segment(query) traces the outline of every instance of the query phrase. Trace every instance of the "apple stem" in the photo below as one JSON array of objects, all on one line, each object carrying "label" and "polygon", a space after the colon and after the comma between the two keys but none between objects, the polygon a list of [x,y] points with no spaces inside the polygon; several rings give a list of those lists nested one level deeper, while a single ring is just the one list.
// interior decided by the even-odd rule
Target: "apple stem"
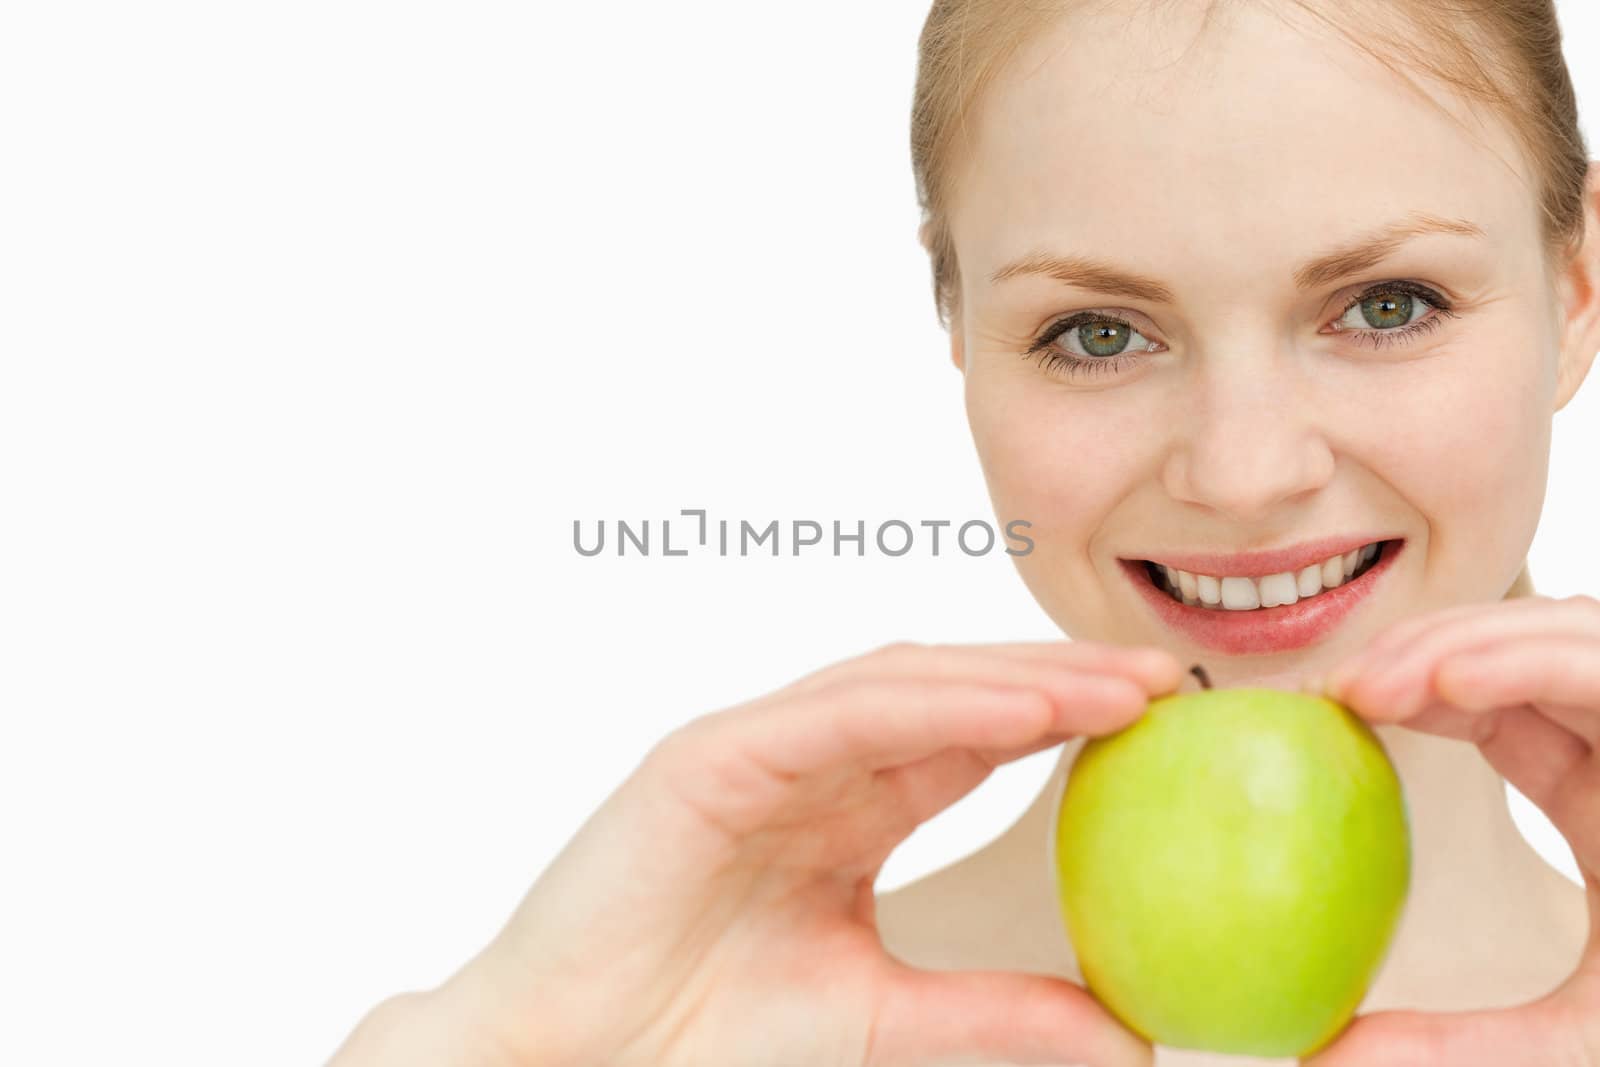
[{"label": "apple stem", "polygon": [[1212,688],[1211,682],[1203,667],[1197,663],[1190,668],[1190,673],[1194,675],[1198,680],[1203,689],[1208,690]]}]

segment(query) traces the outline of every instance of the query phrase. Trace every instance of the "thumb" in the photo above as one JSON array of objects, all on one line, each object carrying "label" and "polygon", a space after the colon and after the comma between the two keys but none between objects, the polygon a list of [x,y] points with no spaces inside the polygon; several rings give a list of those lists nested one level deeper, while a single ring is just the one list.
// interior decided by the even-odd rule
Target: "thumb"
[{"label": "thumb", "polygon": [[1331,1044],[1303,1062],[1303,1067],[1503,1067],[1508,1064],[1578,1064],[1587,1062],[1577,1029],[1563,1022],[1553,996],[1513,1009],[1441,1013],[1410,1011],[1385,1011],[1357,1017]]},{"label": "thumb", "polygon": [[1149,1044],[1118,1023],[1085,989],[1063,978],[1003,971],[935,972],[901,966],[887,983],[875,1023],[867,1067],[909,1067],[913,1065],[999,1061],[1020,1064],[1070,1064],[1074,1067],[1153,1067],[1153,1052]]}]

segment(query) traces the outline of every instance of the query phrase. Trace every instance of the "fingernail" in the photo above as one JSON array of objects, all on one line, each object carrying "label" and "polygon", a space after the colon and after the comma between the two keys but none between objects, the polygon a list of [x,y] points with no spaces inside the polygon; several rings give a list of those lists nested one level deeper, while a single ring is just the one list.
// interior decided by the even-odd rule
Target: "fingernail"
[{"label": "fingernail", "polygon": [[1143,651],[1142,656],[1144,666],[1149,669],[1146,678],[1155,677],[1165,681],[1182,676],[1184,668],[1178,658],[1164,649],[1153,648]]}]

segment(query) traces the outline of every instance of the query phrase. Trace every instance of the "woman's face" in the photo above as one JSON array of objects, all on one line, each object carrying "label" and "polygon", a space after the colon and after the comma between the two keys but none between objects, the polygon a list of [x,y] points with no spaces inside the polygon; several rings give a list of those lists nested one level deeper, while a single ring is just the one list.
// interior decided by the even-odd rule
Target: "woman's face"
[{"label": "woman's face", "polygon": [[[1030,43],[983,96],[949,217],[962,280],[952,337],[974,438],[998,516],[1029,520],[1035,548],[1016,562],[1034,597],[1075,638],[1161,644],[1232,681],[1316,670],[1394,618],[1454,603],[1501,598],[1518,573],[1536,528],[1546,483],[1551,418],[1577,384],[1557,375],[1563,313],[1541,258],[1536,198],[1510,135],[1431,88],[1472,130],[1463,129],[1332,32],[1248,6],[1200,32],[1193,12],[1144,18],[1105,4]],[[1370,574],[1330,577],[1303,597],[1311,568],[1346,548],[1393,541]],[[1155,588],[1140,561],[1186,562],[1196,587],[1188,607]],[[1285,581],[1245,582],[1269,573],[1289,573],[1296,604],[1277,604]],[[1093,313],[1026,356],[1054,325],[1080,312]],[[994,276],[1031,255],[1038,270]],[[1285,548],[1283,557],[1205,559]],[[1277,606],[1232,611],[1265,594]]]}]

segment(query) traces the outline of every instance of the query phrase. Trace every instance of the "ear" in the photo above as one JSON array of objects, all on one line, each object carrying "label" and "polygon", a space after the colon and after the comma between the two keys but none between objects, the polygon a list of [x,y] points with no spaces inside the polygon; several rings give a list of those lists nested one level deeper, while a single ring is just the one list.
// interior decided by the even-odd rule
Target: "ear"
[{"label": "ear", "polygon": [[1585,378],[1600,348],[1600,161],[1590,160],[1585,192],[1585,231],[1583,241],[1577,253],[1563,269],[1557,281],[1563,312],[1555,411],[1561,410],[1572,398]]}]

